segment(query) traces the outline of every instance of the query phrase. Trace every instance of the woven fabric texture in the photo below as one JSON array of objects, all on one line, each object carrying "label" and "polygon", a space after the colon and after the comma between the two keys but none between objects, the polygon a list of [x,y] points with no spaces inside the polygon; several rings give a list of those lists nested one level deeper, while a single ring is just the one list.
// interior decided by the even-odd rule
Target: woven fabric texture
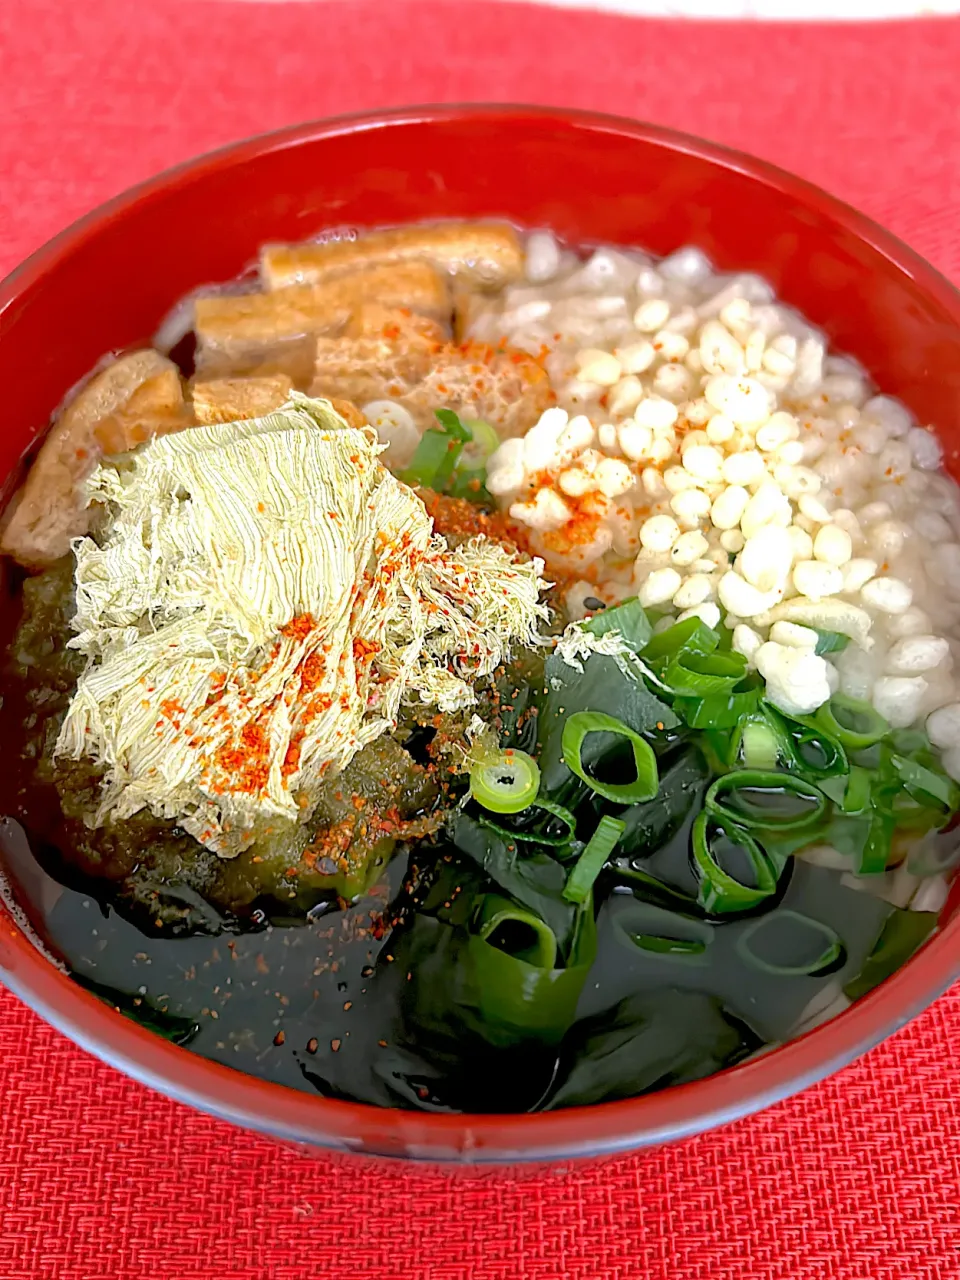
[{"label": "woven fabric texture", "polygon": [[[134,1085],[72,1046],[0,991],[0,1280],[311,1280],[347,1276],[354,1280],[594,1280],[945,1280],[960,1273],[960,990],[956,990],[894,1038],[825,1084],[750,1120],[683,1144],[610,1163],[542,1174],[456,1177],[307,1156],[229,1128]],[[341,0],[280,6],[205,0],[20,0],[0,6],[0,273],[98,202],[171,163],[235,138],[326,114],[420,101],[519,100],[615,111],[694,131],[767,157],[831,189],[888,226],[960,282],[960,20],[835,27],[649,22],[602,14],[492,3]]]}]

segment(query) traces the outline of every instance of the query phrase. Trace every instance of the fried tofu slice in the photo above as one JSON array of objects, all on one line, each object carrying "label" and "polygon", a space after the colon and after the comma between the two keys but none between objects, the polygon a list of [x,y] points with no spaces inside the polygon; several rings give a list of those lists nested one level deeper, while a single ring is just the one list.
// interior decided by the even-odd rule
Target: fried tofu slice
[{"label": "fried tofu slice", "polygon": [[451,310],[448,282],[425,262],[374,265],[315,285],[296,285],[269,293],[222,295],[197,299],[195,304],[196,368],[201,379],[285,374],[301,389],[309,383],[312,372],[316,336],[340,333],[360,307],[372,302],[385,307],[405,307],[438,323],[447,323]]},{"label": "fried tofu slice", "polygon": [[361,405],[381,397],[383,386],[409,387],[427,376],[431,362],[447,343],[448,335],[436,322],[402,308],[388,308],[373,304],[357,310],[340,339],[317,342],[314,383],[321,377],[337,380],[344,396]]},{"label": "fried tofu slice", "polygon": [[313,382],[310,395],[350,400],[361,407],[373,401],[398,398],[428,375],[434,347],[426,344],[419,346],[406,345],[393,347],[376,337],[317,339]]},{"label": "fried tofu slice", "polygon": [[293,386],[291,379],[283,374],[261,377],[216,379],[194,382],[192,389],[192,402],[197,424],[206,425],[235,421],[263,416],[279,408],[288,399]]},{"label": "fried tofu slice", "polygon": [[429,344],[425,350],[408,345],[384,349],[377,338],[318,339],[316,374],[310,393],[315,396],[340,397],[352,400],[362,409],[373,401],[392,400],[406,407],[422,429],[432,425],[436,408],[450,408],[463,417],[484,419],[496,428],[502,439],[523,434],[555,399],[546,373],[538,362],[525,353],[473,343],[458,346]]},{"label": "fried tofu slice", "polygon": [[362,266],[393,263],[425,262],[475,288],[496,289],[520,277],[523,269],[523,249],[515,228],[503,222],[477,221],[414,225],[365,233],[356,239],[286,245],[282,244],[266,245],[261,252],[261,272],[266,288],[276,290],[295,284],[315,284]]},{"label": "fried tofu slice", "polygon": [[351,401],[361,407],[373,401],[389,397],[390,389],[399,394],[422,381],[428,374],[431,363],[446,346],[446,337],[441,327],[429,319],[415,314],[406,309],[387,308],[376,303],[358,309],[351,318],[343,335],[333,338],[319,337],[316,342],[313,387],[330,387],[329,393]]},{"label": "fried tofu slice", "polygon": [[53,562],[69,552],[71,540],[87,531],[88,517],[83,482],[104,456],[122,453],[155,436],[180,430],[193,423],[184,401],[179,370],[170,360],[151,349],[123,355],[87,381],[57,416],[23,484],[0,520],[0,549],[28,567],[39,567]]},{"label": "fried tofu slice", "polygon": [[[292,387],[291,380],[282,374],[269,377],[252,378],[220,379],[194,383],[192,390],[192,404],[198,426],[237,421],[265,416],[281,408],[289,398]],[[354,404],[343,400],[333,400],[331,405],[349,427],[364,427],[367,421]]]},{"label": "fried tofu slice", "polygon": [[394,344],[427,342],[439,346],[447,341],[449,334],[446,328],[430,317],[413,311],[408,307],[386,306],[380,303],[366,303],[357,308],[353,313],[344,330],[344,337],[376,337]]},{"label": "fried tofu slice", "polygon": [[456,342],[463,342],[469,340],[474,326],[479,319],[495,309],[499,303],[499,299],[494,299],[470,290],[456,288],[454,292],[453,301],[453,335]]},{"label": "fried tofu slice", "polygon": [[427,425],[433,425],[435,408],[451,408],[461,417],[482,419],[495,427],[502,439],[522,435],[538,421],[543,411],[556,401],[546,372],[539,363],[526,353],[510,350],[498,350],[484,344],[470,343],[449,347],[444,359],[436,359],[426,377],[404,401],[417,421]]}]

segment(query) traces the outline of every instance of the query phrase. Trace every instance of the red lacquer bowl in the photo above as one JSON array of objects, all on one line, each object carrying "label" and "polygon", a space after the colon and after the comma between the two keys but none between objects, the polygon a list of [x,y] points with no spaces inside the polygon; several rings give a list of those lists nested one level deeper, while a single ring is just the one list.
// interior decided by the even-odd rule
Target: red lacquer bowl
[{"label": "red lacquer bowl", "polygon": [[[0,477],[8,477],[65,392],[105,353],[147,340],[174,302],[198,285],[233,278],[252,261],[262,241],[305,238],[325,227],[379,225],[421,219],[499,215],[531,227],[548,226],[570,241],[639,244],[659,253],[695,242],[722,268],[756,271],[829,334],[837,349],[858,356],[883,390],[904,399],[922,422],[935,422],[953,459],[960,439],[960,295],[933,269],[881,228],[823,192],[765,163],[683,135],[615,118],[533,108],[471,107],[414,109],[298,127],[230,147],[162,175],[105,205],[45,246],[0,286],[0,384],[4,389]],[[705,1080],[637,1099],[540,1115],[438,1116],[356,1105],[297,1092],[201,1059],[130,1022],[81,989],[43,956],[0,906],[0,979],[76,1043],[154,1088],[236,1123],[289,1140],[350,1152],[459,1163],[548,1161],[616,1152],[692,1134],[762,1108],[830,1074],[900,1027],[932,1001],[960,972],[960,930],[956,892],[944,912],[941,931],[895,975],[832,1022],[759,1058]]]}]

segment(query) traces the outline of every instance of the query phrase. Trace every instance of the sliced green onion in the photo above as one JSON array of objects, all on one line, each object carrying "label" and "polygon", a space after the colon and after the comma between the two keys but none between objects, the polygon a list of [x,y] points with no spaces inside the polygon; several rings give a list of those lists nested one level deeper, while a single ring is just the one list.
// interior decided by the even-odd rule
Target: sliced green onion
[{"label": "sliced green onion", "polygon": [[719,634],[694,617],[676,624],[652,637],[642,652],[647,660],[652,661],[662,658],[671,658],[680,652],[708,654],[716,651],[720,640]]},{"label": "sliced green onion", "polygon": [[[546,800],[536,799],[530,803],[530,808],[546,811],[553,817],[563,822],[567,829],[565,835],[553,835],[524,828],[508,827],[484,817],[477,818],[481,825],[510,841],[536,844],[561,850],[568,849],[575,841],[576,821],[574,816],[566,807]],[[558,856],[564,856],[558,852]]]},{"label": "sliced green onion", "polygon": [[758,710],[763,697],[763,688],[759,686],[744,691],[709,695],[701,698],[677,697],[673,710],[678,712],[689,727],[699,729],[731,729]]},{"label": "sliced green onion", "polygon": [[539,798],[533,802],[533,807],[544,811],[565,824],[571,838],[575,835],[576,821],[572,812],[567,808],[561,805],[545,799]]},{"label": "sliced green onion", "polygon": [[880,741],[889,732],[889,724],[869,703],[840,694],[836,694],[814,714],[813,720],[827,730],[848,751],[863,750]]},{"label": "sliced green onion", "polygon": [[512,749],[507,750],[486,756],[471,768],[469,778],[470,792],[480,805],[492,812],[499,813],[516,813],[528,807],[536,799],[540,782],[540,770],[533,758],[523,751]]},{"label": "sliced green onion", "polygon": [[[742,767],[775,770],[781,761],[789,761],[791,756],[789,739],[781,718],[765,699],[761,699],[760,705],[743,718],[734,728],[733,733],[726,736],[726,748],[721,750],[722,742],[718,744],[717,752],[725,765],[721,772]],[[758,764],[748,763],[745,754],[748,742],[756,753]],[[772,763],[759,763],[764,758]]]},{"label": "sliced green onion", "polygon": [[[486,460],[500,446],[500,439],[494,427],[484,420],[476,419],[466,419],[458,425],[468,433],[458,466],[459,471],[484,471]],[[456,418],[452,411],[438,410],[437,415],[449,413]]]},{"label": "sliced green onion", "polygon": [[[789,754],[799,774],[818,780],[846,775],[850,767],[846,752],[838,737],[817,721],[808,717],[779,715],[788,739]],[[812,759],[811,752],[816,753]]]},{"label": "sliced green onion", "polygon": [[893,798],[876,789],[876,777],[872,777],[868,804],[860,813],[836,814],[823,833],[824,841],[842,854],[853,858],[855,873],[861,875],[875,875],[886,871],[890,857],[892,840],[898,821],[888,806]]},{"label": "sliced green onion", "polygon": [[905,789],[894,797],[890,809],[898,831],[909,832],[919,837],[929,831],[942,829],[950,816],[938,805],[933,805],[928,797],[917,798]]},{"label": "sliced green onion", "polygon": [[921,796],[932,798],[950,812],[957,807],[960,792],[955,784],[944,775],[927,768],[913,760],[894,754],[891,759],[892,764],[899,774],[905,788],[914,795],[919,792]]},{"label": "sliced green onion", "polygon": [[464,448],[472,439],[472,431],[460,421],[456,413],[447,409],[436,409],[435,414],[441,429],[430,428],[423,435],[408,467],[399,476],[406,484],[431,488],[441,493],[450,482],[458,465]]},{"label": "sliced green onion", "polygon": [[853,765],[850,770],[840,803],[841,808],[844,814],[853,815],[863,814],[869,807],[871,798],[873,777],[871,772],[859,766]]},{"label": "sliced green onion", "polygon": [[[692,846],[693,866],[698,882],[698,901],[705,910],[713,914],[744,911],[757,905],[776,891],[777,877],[773,865],[750,834],[744,829],[706,812],[701,812],[695,821],[692,832]],[[746,885],[739,881],[722,867],[712,847],[718,836],[722,836],[742,849],[747,857],[756,881],[756,885]]]},{"label": "sliced green onion", "polygon": [[847,786],[848,776],[836,776],[818,779],[817,784],[821,791],[836,805],[842,805]]},{"label": "sliced green onion", "polygon": [[445,491],[452,496],[476,503],[495,505],[491,496],[485,486],[486,476],[485,469],[465,471],[458,467]]},{"label": "sliced green onion", "polygon": [[887,736],[889,743],[895,753],[905,756],[918,757],[920,752],[931,755],[931,745],[927,736],[922,730],[896,730]]},{"label": "sliced green onion", "polygon": [[400,478],[410,486],[429,487],[439,490],[452,473],[461,446],[444,433],[430,429],[421,438],[409,466],[400,473]]},{"label": "sliced green onion", "polygon": [[735,733],[731,734],[728,730],[714,730],[708,729],[702,731],[697,745],[710,768],[712,774],[724,773],[737,763],[735,759],[731,760],[731,744],[735,737]]},{"label": "sliced green onion", "polygon": [[746,662],[743,656],[736,652],[706,654],[694,651],[684,651],[668,662],[663,674],[663,679],[677,694],[705,696],[724,694],[730,695],[746,673]]},{"label": "sliced green onion", "polygon": [[555,968],[558,950],[556,937],[548,925],[532,912],[496,894],[486,894],[483,899],[478,922],[478,936],[490,945],[537,968],[549,971]]},{"label": "sliced green onion", "polygon": [[625,867],[620,861],[611,869],[616,882],[645,895],[644,906],[647,897],[651,897],[666,910],[684,914],[694,911],[697,905],[696,899],[630,864]]},{"label": "sliced green onion", "polygon": [[[781,909],[774,915],[763,916],[747,925],[737,938],[736,947],[742,959],[752,967],[766,973],[779,976],[815,976],[836,967],[845,953],[842,942],[834,930],[824,923],[789,909]],[[808,962],[797,964],[780,964],[765,959],[755,953],[749,945],[754,938],[772,924],[775,930],[780,929],[788,919],[800,923],[825,939],[825,944],[819,954]]]},{"label": "sliced green onion", "polygon": [[648,641],[653,632],[646,612],[635,596],[615,606],[599,611],[581,624],[582,629],[598,637],[613,630],[620,633],[625,643],[636,652],[640,651]]},{"label": "sliced green onion", "polygon": [[[745,769],[732,772],[716,780],[706,792],[705,807],[721,821],[743,827],[782,832],[811,826],[825,815],[827,800],[820,789],[803,779],[788,773]],[[789,798],[802,804],[798,811],[795,803],[792,812],[777,812],[778,803],[782,811]]]},{"label": "sliced green onion", "polygon": [[780,754],[780,739],[766,718],[758,718],[747,721],[744,725],[740,737],[739,754],[745,769],[770,771],[776,768]]},{"label": "sliced green onion", "polygon": [[850,637],[842,633],[832,631],[818,630],[818,638],[815,649],[817,655],[823,655],[836,652],[842,652],[849,645]]},{"label": "sliced green onion", "polygon": [[897,822],[891,814],[880,811],[874,811],[870,819],[865,840],[862,847],[857,873],[861,875],[879,874],[885,871],[890,857],[892,840]]},{"label": "sliced green onion", "polygon": [[[656,758],[652,749],[644,739],[621,720],[601,712],[576,712],[568,717],[563,727],[561,745],[564,760],[568,768],[598,794],[611,801],[627,804],[650,800],[656,796],[658,788],[658,776]],[[611,733],[627,739],[632,745],[636,776],[633,782],[625,784],[610,784],[602,782],[589,775],[581,759],[583,745],[588,735],[597,732]]]},{"label": "sliced green onion", "polygon": [[465,444],[472,439],[471,430],[462,422],[454,411],[442,408],[433,411],[445,434]]},{"label": "sliced green onion", "polygon": [[568,902],[583,903],[589,894],[596,879],[620,838],[626,825],[622,821],[608,816],[604,816],[571,870],[563,890],[563,896]]}]

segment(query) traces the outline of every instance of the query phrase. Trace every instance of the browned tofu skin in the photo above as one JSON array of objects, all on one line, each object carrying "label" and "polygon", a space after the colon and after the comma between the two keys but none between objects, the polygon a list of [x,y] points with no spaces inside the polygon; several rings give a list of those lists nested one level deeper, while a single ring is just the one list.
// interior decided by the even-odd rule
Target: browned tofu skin
[{"label": "browned tofu skin", "polygon": [[195,304],[195,326],[197,338],[196,370],[203,380],[233,376],[269,376],[285,373],[301,390],[309,384],[312,374],[316,335],[338,335],[361,306],[372,302],[384,307],[403,307],[445,325],[449,321],[451,310],[448,282],[427,263],[412,262],[369,267],[314,285],[296,285],[269,293],[218,296],[198,299]]},{"label": "browned tofu skin", "polygon": [[[270,377],[222,379],[194,383],[192,390],[192,402],[197,424],[204,425],[230,422],[265,416],[279,409],[289,398],[292,387],[291,380],[281,374]],[[353,403],[343,400],[332,400],[332,407],[350,427],[364,427],[367,421]]]},{"label": "browned tofu skin", "polygon": [[381,338],[391,343],[431,343],[439,347],[448,340],[449,330],[430,317],[414,312],[408,307],[397,307],[385,306],[379,303],[367,303],[357,308],[351,316],[344,330],[344,337],[372,337]]},{"label": "browned tofu skin", "polygon": [[453,301],[453,334],[456,342],[468,341],[474,322],[492,306],[496,305],[497,300],[470,290],[455,289]]},{"label": "browned tofu skin", "polygon": [[420,348],[412,344],[390,346],[372,338],[318,339],[316,376],[310,392],[316,396],[351,398],[362,410],[371,401],[393,400],[408,408],[422,428],[433,424],[435,408],[450,408],[463,417],[482,418],[495,427],[503,438],[523,434],[555,400],[546,373],[536,360],[522,352],[497,349],[472,342],[461,346],[426,344]]},{"label": "browned tofu skin", "polygon": [[235,421],[263,416],[279,408],[289,397],[293,384],[289,377],[280,374],[262,377],[218,379],[193,383],[192,402],[197,422],[202,425]]},{"label": "browned tofu skin", "polygon": [[339,396],[361,406],[378,399],[389,398],[387,388],[399,395],[421,382],[427,375],[431,364],[446,347],[445,334],[435,322],[404,309],[388,308],[372,303],[355,312],[341,337],[316,339],[313,394]]},{"label": "browned tofu skin", "polygon": [[152,349],[122,356],[89,380],[57,416],[20,490],[6,510],[0,525],[0,549],[27,566],[38,567],[54,562],[68,552],[72,538],[84,533],[89,526],[82,483],[104,456],[121,453],[157,435],[172,432],[191,425],[192,420],[185,406],[179,372],[173,363]]},{"label": "browned tofu skin", "polygon": [[392,346],[382,339],[373,337],[318,338],[312,395],[348,399],[361,407],[375,400],[400,398],[426,377],[433,358],[433,346],[407,344]]},{"label": "browned tofu skin", "polygon": [[520,277],[523,267],[523,250],[517,233],[509,224],[494,222],[450,222],[427,226],[415,225],[366,233],[356,239],[288,245],[266,245],[261,254],[261,272],[266,288],[273,290],[296,284],[314,284],[364,265],[420,261],[430,263],[440,270],[481,289],[496,289]]}]

